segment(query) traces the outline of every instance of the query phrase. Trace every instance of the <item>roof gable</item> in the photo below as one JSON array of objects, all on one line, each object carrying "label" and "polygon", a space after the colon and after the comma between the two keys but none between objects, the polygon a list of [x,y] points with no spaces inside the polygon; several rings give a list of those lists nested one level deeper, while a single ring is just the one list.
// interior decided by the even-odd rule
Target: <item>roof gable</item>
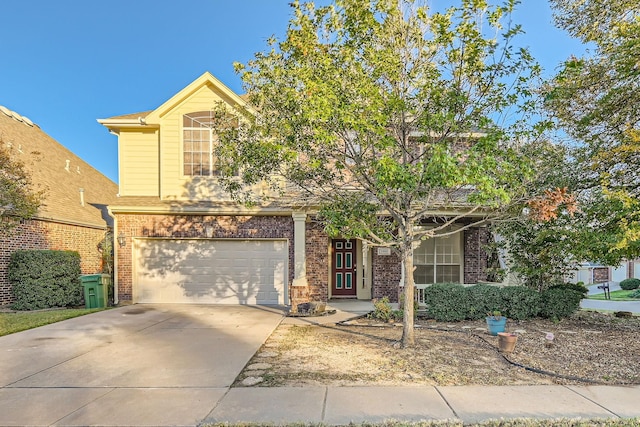
[{"label": "roof gable", "polygon": [[206,72],[199,77],[176,94],[156,109],[146,116],[146,122],[150,124],[157,123],[165,116],[203,88],[207,87],[218,94],[227,104],[244,108],[248,108],[246,101],[242,97],[235,93],[209,72]]}]

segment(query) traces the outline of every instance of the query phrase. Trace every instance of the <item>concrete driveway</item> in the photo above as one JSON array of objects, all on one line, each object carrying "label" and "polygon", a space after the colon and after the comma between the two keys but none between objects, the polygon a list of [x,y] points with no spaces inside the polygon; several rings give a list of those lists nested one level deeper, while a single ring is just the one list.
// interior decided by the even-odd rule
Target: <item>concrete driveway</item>
[{"label": "concrete driveway", "polygon": [[240,371],[282,320],[284,313],[282,309],[260,306],[133,305],[104,311],[0,338],[0,425],[195,425],[204,419],[226,392]]}]

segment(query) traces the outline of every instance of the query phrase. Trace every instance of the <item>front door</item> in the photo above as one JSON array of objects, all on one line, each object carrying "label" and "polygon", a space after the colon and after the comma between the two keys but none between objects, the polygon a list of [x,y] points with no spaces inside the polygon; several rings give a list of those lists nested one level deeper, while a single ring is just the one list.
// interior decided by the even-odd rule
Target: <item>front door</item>
[{"label": "front door", "polygon": [[332,296],[339,297],[356,297],[356,240],[334,239],[332,242]]}]

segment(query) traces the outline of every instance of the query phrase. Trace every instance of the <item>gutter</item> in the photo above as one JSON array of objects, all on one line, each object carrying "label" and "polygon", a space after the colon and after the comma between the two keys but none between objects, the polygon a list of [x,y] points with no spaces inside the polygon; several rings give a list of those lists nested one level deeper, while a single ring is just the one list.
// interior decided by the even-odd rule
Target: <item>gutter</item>
[{"label": "gutter", "polygon": [[108,230],[110,227],[107,225],[100,225],[87,223],[83,222],[66,220],[54,217],[33,216],[27,219],[30,220],[35,220],[49,222],[54,222],[60,224],[78,226],[100,230]]},{"label": "gutter", "polygon": [[123,213],[156,214],[160,213],[167,214],[187,214],[210,215],[223,215],[227,216],[240,215],[256,215],[289,216],[294,212],[290,209],[272,208],[231,208],[227,207],[223,208],[180,207],[172,206],[108,206],[109,213]]},{"label": "gutter", "polygon": [[118,135],[121,129],[126,128],[137,128],[158,129],[161,127],[157,124],[152,124],[154,125],[147,124],[146,119],[141,116],[134,119],[97,119],[98,123],[104,126],[113,134]]}]

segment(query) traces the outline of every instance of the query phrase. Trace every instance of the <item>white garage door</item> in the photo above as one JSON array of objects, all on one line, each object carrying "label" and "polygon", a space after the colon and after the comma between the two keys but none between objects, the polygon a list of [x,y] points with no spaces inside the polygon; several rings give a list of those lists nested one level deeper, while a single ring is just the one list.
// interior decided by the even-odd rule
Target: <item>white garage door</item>
[{"label": "white garage door", "polygon": [[231,304],[285,304],[285,296],[288,253],[286,240],[209,240],[187,239],[170,240],[158,239],[138,239],[135,243],[134,280],[134,300],[140,303],[200,303]]},{"label": "white garage door", "polygon": [[628,265],[625,263],[613,269],[612,268],[611,280],[615,282],[620,282],[628,278]]}]

